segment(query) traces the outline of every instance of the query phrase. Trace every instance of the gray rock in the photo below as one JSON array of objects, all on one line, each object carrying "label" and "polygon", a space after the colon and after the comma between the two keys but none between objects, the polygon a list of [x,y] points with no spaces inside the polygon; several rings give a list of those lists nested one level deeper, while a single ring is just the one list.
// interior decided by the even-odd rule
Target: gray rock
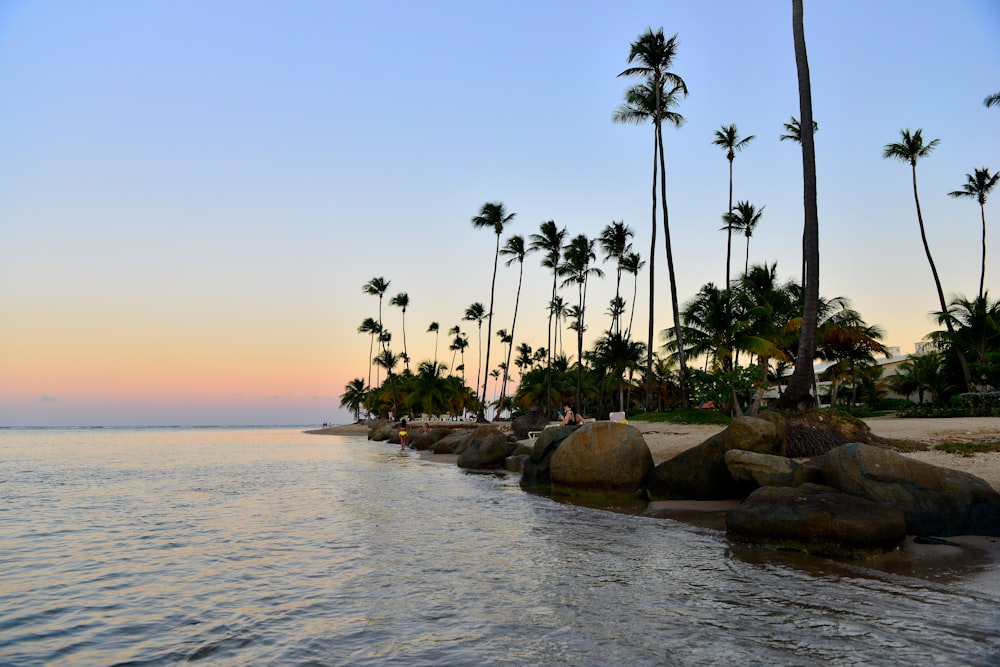
[{"label": "gray rock", "polygon": [[785,456],[785,434],[784,421],[778,414],[765,413],[759,417],[741,417],[736,419],[723,431],[711,437],[701,444],[685,451],[656,467],[647,478],[646,486],[651,499],[674,499],[713,500],[743,498],[755,488],[755,484],[736,480],[730,473],[725,460],[725,453],[733,448],[778,456]]},{"label": "gray rock", "polygon": [[729,510],[726,515],[726,534],[730,540],[803,551],[820,556],[833,557],[865,558],[893,549],[906,537],[906,519],[898,508],[842,493],[830,487],[807,483],[799,487],[763,487],[755,491],[737,508]]},{"label": "gray rock", "polygon": [[472,432],[471,429],[452,429],[451,432],[443,437],[431,446],[430,451],[436,454],[454,454],[456,449],[464,444],[471,436]]},{"label": "gray rock", "polygon": [[529,432],[543,430],[549,422],[548,418],[540,412],[538,408],[531,408],[527,414],[518,417],[513,420],[511,424],[511,429],[513,433],[518,440],[523,440],[528,438]]},{"label": "gray rock", "polygon": [[528,459],[525,463],[521,478],[519,483],[522,489],[536,493],[549,494],[551,490],[551,475],[550,464],[552,455],[565,439],[579,427],[573,426],[560,426],[544,429],[535,441]]},{"label": "gray rock", "polygon": [[427,434],[423,434],[420,429],[416,429],[415,433],[408,438],[411,448],[422,451],[431,449],[433,445],[451,433],[451,429],[441,428],[433,428]]},{"label": "gray rock", "polygon": [[819,483],[823,480],[819,467],[803,464],[789,458],[736,449],[725,451],[725,462],[730,473],[736,480],[753,482],[760,486],[799,486],[804,483]]},{"label": "gray rock", "polygon": [[645,479],[653,468],[652,456],[639,430],[634,427],[612,422],[594,422],[580,426],[567,437],[552,455],[550,463],[553,494],[578,496],[603,497],[633,496],[643,485]]},{"label": "gray rock", "polygon": [[974,535],[1000,536],[1000,495],[985,481],[971,474],[927,464],[882,448],[856,443],[851,443],[830,451],[825,458],[822,470],[826,483],[844,492],[877,502],[890,504],[900,509],[906,517],[907,533],[935,536]]},{"label": "gray rock", "polygon": [[474,437],[468,441],[468,445],[459,456],[457,463],[458,467],[468,469],[489,469],[502,467],[506,458],[511,454],[516,447],[505,435],[492,429],[481,428],[476,430]]}]

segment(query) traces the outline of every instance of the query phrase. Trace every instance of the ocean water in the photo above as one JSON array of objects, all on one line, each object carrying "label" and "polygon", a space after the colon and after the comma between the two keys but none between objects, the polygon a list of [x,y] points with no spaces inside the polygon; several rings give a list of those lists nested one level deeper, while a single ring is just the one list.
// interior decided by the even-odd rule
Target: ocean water
[{"label": "ocean water", "polygon": [[962,577],[932,581],[830,561],[730,544],[721,532],[676,522],[566,505],[520,491],[515,474],[471,474],[365,438],[309,435],[287,428],[0,430],[0,664],[7,665],[720,665],[1000,665],[1000,590],[980,590]]}]

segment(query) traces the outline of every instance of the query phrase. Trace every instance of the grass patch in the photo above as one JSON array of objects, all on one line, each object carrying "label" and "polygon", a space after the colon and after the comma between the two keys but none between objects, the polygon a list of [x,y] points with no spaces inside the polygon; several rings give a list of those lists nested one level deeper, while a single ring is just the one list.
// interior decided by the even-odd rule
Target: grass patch
[{"label": "grass patch", "polygon": [[969,457],[979,453],[1000,452],[1000,440],[996,441],[976,442],[947,442],[936,445],[933,449]]},{"label": "grass patch", "polygon": [[714,410],[708,410],[688,408],[680,408],[664,412],[651,412],[641,413],[629,416],[629,421],[637,421],[657,423],[720,425],[726,426],[732,421],[729,417]]}]

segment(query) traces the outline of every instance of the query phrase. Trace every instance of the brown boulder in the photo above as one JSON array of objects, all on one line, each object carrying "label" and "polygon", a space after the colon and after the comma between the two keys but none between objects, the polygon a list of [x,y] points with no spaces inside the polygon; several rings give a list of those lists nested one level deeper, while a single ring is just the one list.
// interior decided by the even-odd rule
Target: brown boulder
[{"label": "brown boulder", "polygon": [[644,481],[653,467],[652,455],[639,430],[631,426],[609,422],[595,422],[583,425],[573,431],[552,454],[550,464],[553,495],[600,497],[633,496],[642,486]]}]

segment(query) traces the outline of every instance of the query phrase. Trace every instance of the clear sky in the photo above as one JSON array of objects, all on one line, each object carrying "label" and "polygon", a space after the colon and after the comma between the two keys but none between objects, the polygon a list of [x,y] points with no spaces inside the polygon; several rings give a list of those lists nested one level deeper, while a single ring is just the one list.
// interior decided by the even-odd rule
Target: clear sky
[{"label": "clear sky", "polygon": [[[368,338],[356,332],[363,318],[378,315],[378,301],[360,289],[374,275],[392,281],[387,297],[407,292],[406,339],[413,363],[434,357],[433,321],[471,333],[466,366],[475,370],[477,338],[461,314],[472,301],[488,304],[495,236],[469,223],[485,201],[503,201],[516,216],[509,233],[532,234],[545,219],[592,237],[614,219],[633,227],[635,249],[648,256],[652,128],[610,122],[630,81],[620,78],[631,43],[649,26],[679,37],[674,69],[691,91],[678,109],[687,123],[665,132],[671,225],[681,303],[707,281],[725,281],[725,234],[718,230],[727,204],[728,166],[722,149],[711,145],[714,130],[731,123],[757,138],[735,159],[734,198],[767,207],[749,248],[751,262],[776,261],[782,278],[798,277],[801,232],[801,161],[796,145],[777,139],[798,105],[789,2],[735,0],[622,2],[148,0],[143,2],[4,0],[0,13],[0,425],[295,424],[348,421],[338,399],[349,379],[367,376]],[[908,127],[942,143],[917,169],[928,239],[946,292],[973,296],[978,288],[981,226],[977,204],[947,197],[977,166],[1000,170],[1000,108],[984,108],[983,98],[1000,90],[1000,4],[995,0],[805,0],[805,23],[817,134],[822,295],[845,296],[905,354],[932,329],[937,300],[918,234],[908,165],[882,159],[882,149]],[[543,347],[550,275],[528,258],[516,340]],[[613,266],[605,265],[609,278],[590,287],[587,344],[607,325],[603,314],[614,291]],[[994,200],[986,205],[990,239],[986,287],[1000,293],[1000,213]],[[517,273],[501,264],[493,329],[510,326]],[[663,246],[657,258],[657,331],[671,323]],[[635,331],[646,331],[646,271],[639,278]],[[382,316],[401,351],[401,311],[386,305]],[[734,266],[742,267],[744,243],[734,242]],[[438,359],[452,365],[443,335]]]}]

